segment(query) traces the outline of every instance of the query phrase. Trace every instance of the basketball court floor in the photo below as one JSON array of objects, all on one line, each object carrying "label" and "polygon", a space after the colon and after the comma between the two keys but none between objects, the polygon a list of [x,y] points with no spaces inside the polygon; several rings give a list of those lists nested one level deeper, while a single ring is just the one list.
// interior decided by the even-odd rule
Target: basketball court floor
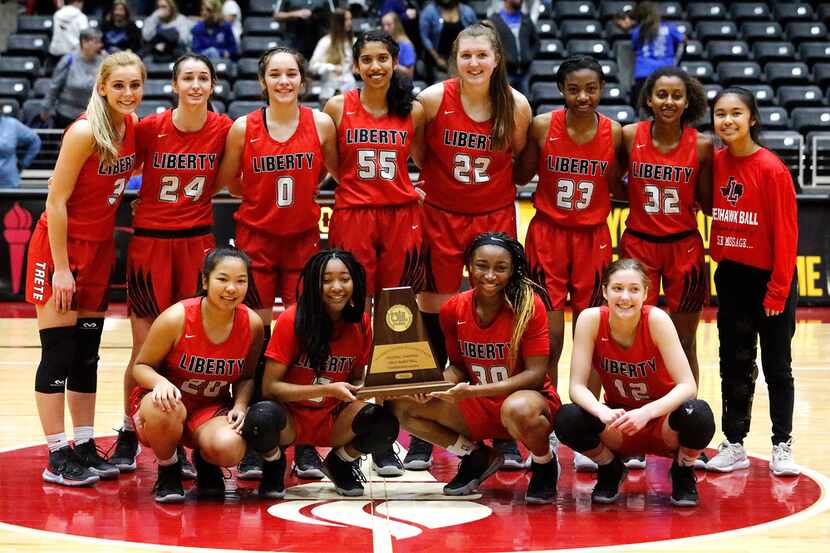
[{"label": "basketball court floor", "polygon": [[[284,500],[259,501],[252,482],[237,482],[230,471],[225,500],[200,500],[191,492],[183,506],[157,506],[150,496],[156,469],[151,453],[142,453],[138,471],[90,488],[71,489],[44,483],[40,477],[47,456],[33,400],[34,371],[40,355],[35,320],[15,317],[11,306],[0,320],[0,551],[52,552],[175,551],[225,550],[335,552],[489,552],[571,550],[592,551],[666,551],[682,549],[697,551],[814,553],[827,549],[830,539],[830,310],[801,310],[793,349],[796,386],[795,456],[805,470],[799,478],[772,478],[766,464],[770,453],[768,405],[764,379],[759,377],[753,410],[753,428],[746,444],[753,458],[750,469],[725,475],[697,472],[701,503],[695,509],[676,509],[669,504],[668,460],[649,456],[646,470],[630,472],[619,501],[610,507],[590,504],[594,475],[573,473],[571,451],[565,447],[560,448],[561,476],[557,503],[545,506],[526,506],[522,500],[529,475],[525,472],[500,472],[485,483],[477,495],[461,498],[443,497],[440,487],[454,475],[456,458],[440,451],[430,472],[407,472],[403,477],[385,480],[372,474],[369,461],[363,463],[368,479],[364,497],[347,499],[336,496],[330,484],[286,478],[288,493]],[[121,376],[130,351],[129,322],[122,317],[108,318],[102,343],[96,428],[99,445],[108,446],[121,419]],[[708,321],[701,324],[698,337],[701,377],[700,396],[711,403],[719,420],[720,396],[717,369],[717,332],[708,310]],[[567,402],[567,368],[571,347],[567,343],[560,367],[559,389]],[[409,437],[402,433],[399,444],[402,457]],[[719,432],[710,446],[714,448],[723,436]]]}]

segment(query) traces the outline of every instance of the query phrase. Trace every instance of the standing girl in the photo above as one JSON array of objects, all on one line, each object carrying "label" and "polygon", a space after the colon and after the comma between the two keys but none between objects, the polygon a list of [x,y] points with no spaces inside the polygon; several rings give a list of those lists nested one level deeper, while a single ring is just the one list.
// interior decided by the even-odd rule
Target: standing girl
[{"label": "standing girl", "polygon": [[[35,389],[36,404],[49,449],[49,463],[43,474],[43,480],[69,486],[89,485],[101,478],[117,477],[118,469],[98,455],[93,437],[93,429],[97,382],[98,352],[108,298],[109,281],[115,258],[113,235],[116,212],[136,163],[135,111],[141,101],[146,74],[142,62],[134,53],[120,52],[106,58],[100,67],[86,112],[66,130],[50,185],[45,210],[29,243],[26,300],[36,305],[42,355],[36,374]],[[70,446],[64,431],[64,398],[65,394],[74,426],[74,448]]]},{"label": "standing girl", "polygon": [[795,331],[795,314],[798,292],[795,268],[798,238],[797,208],[793,181],[788,169],[775,154],[759,144],[760,118],[754,96],[744,88],[726,88],[715,97],[713,113],[714,130],[727,147],[715,153],[711,247],[712,258],[719,263],[715,275],[719,303],[717,319],[720,342],[720,368],[723,407],[722,424],[726,440],[720,445],[718,454],[706,465],[708,470],[726,472],[750,466],[743,444],[750,427],[752,400],[758,371],[756,363],[758,337],[760,341],[762,365],[769,395],[773,450],[769,468],[777,476],[799,475],[801,469],[794,463],[791,442],[794,401],[794,385],[791,366],[791,341]]}]

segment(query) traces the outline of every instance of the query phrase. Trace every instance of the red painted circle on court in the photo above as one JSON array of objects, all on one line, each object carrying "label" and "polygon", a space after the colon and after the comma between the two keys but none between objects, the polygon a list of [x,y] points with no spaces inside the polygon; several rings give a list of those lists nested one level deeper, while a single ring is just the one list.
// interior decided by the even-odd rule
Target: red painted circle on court
[{"label": "red painted circle on court", "polygon": [[[0,452],[0,523],[77,536],[172,546],[204,547],[249,550],[282,550],[332,553],[336,551],[372,551],[381,526],[392,529],[385,535],[391,550],[403,552],[458,550],[482,552],[543,550],[642,543],[713,534],[767,523],[804,511],[821,499],[821,483],[805,474],[795,478],[773,478],[765,461],[753,458],[750,469],[722,475],[697,471],[700,505],[690,509],[673,508],[669,501],[668,460],[649,456],[647,469],[630,472],[619,501],[611,506],[592,505],[590,498],[594,475],[573,473],[571,451],[561,447],[562,472],[557,503],[545,506],[525,506],[523,499],[529,472],[499,472],[482,486],[480,499],[446,501],[434,492],[441,486],[427,482],[404,484],[411,478],[391,479],[373,485],[376,499],[348,500],[311,495],[300,500],[262,501],[255,494],[256,482],[226,481],[229,492],[224,500],[199,500],[190,493],[184,505],[157,505],[150,496],[156,473],[152,453],[142,453],[138,470],[113,481],[102,481],[92,488],[70,488],[44,483],[40,476],[46,462],[46,447],[38,446]],[[455,472],[454,456],[436,452],[432,475],[440,482],[447,482]],[[309,483],[287,475],[286,487]],[[99,440],[101,446],[109,446],[111,438]],[[285,518],[286,511],[294,513],[295,519]]]}]

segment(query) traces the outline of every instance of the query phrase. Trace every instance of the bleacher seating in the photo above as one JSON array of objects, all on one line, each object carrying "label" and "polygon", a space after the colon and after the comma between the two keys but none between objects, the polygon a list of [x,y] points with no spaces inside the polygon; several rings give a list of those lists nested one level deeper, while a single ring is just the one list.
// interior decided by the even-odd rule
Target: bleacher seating
[{"label": "bleacher seating", "polygon": [[750,21],[767,21],[771,19],[771,14],[769,8],[765,2],[737,2],[731,4],[729,9],[732,17],[738,24]]}]

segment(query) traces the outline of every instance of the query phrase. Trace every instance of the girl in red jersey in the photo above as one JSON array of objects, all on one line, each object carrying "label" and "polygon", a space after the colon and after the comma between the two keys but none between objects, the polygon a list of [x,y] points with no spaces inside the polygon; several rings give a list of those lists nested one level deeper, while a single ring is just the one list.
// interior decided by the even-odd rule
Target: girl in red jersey
[{"label": "girl in red jersey", "polygon": [[[227,133],[232,123],[227,116],[210,111],[209,103],[217,78],[212,62],[203,56],[191,53],[181,57],[173,64],[172,85],[178,107],[143,118],[136,128],[138,165],[143,164],[142,183],[133,218],[134,234],[129,245],[127,260],[128,303],[132,333],[132,354],[124,376],[125,414],[129,408],[129,395],[135,384],[132,374],[132,366],[154,319],[173,303],[196,294],[199,287],[199,277],[205,253],[216,245],[211,230],[213,219],[211,200]],[[111,461],[123,472],[135,470],[138,444],[131,417],[126,414]],[[192,467],[186,463],[186,476],[193,477]],[[179,454],[185,460],[184,451],[180,449]]]},{"label": "girl in red jersey", "polygon": [[[465,247],[481,232],[491,231],[516,236],[515,187],[513,181],[513,161],[524,148],[529,124],[532,116],[528,101],[521,93],[510,87],[503,48],[496,32],[489,23],[471,25],[462,31],[453,43],[452,58],[458,77],[430,86],[418,96],[424,108],[426,123],[421,179],[425,195],[422,220],[427,264],[426,289],[419,294],[419,304],[439,366],[445,366],[447,357],[438,317],[442,305],[459,290],[463,273]],[[407,468],[426,469],[430,464],[430,448],[416,439],[404,463]],[[501,443],[507,455],[505,465],[511,468],[523,468],[524,464],[514,443]]]},{"label": "girl in red jersey", "polygon": [[[108,56],[99,68],[87,111],[65,131],[54,173],[51,177],[45,212],[37,224],[29,245],[27,268],[26,300],[36,305],[42,352],[35,383],[36,403],[50,452],[48,466],[43,473],[43,480],[69,486],[89,485],[101,478],[116,478],[119,470],[99,456],[92,436],[96,393],[98,352],[106,308],[110,274],[115,260],[113,236],[116,211],[135,165],[135,112],[142,98],[145,69],[140,59],[132,53],[120,52]],[[70,447],[64,432],[64,398],[65,390],[74,426],[75,448]]]},{"label": "girl in red jersey", "polygon": [[[332,448],[325,460],[323,470],[335,485],[337,493],[346,496],[363,495],[362,476],[356,463],[362,454],[380,454],[388,450],[397,437],[399,427],[396,419],[386,408],[356,400],[354,393],[362,380],[370,352],[372,339],[369,315],[366,311],[366,282],[364,270],[351,253],[334,249],[320,252],[310,259],[303,270],[301,278],[303,289],[296,305],[289,308],[278,320],[266,353],[268,357],[262,395],[280,402],[263,402],[253,405],[244,429],[245,435],[268,436],[276,430],[280,447],[296,442]],[[284,496],[285,458],[281,448],[268,444],[260,444],[266,460],[259,492],[261,496],[277,498]]]},{"label": "girl in red jersey", "polygon": [[531,477],[526,494],[527,503],[550,503],[555,500],[558,466],[555,454],[549,447],[549,437],[560,400],[546,373],[549,349],[544,297],[546,292],[531,280],[523,248],[517,240],[503,233],[482,233],[474,239],[464,254],[473,289],[450,298],[441,309],[440,318],[450,362],[444,373],[444,379],[457,384],[450,390],[412,399],[408,398],[392,401],[393,409],[404,428],[423,439],[443,447],[462,457],[458,473],[443,489],[446,495],[469,495],[503,463],[503,454],[497,449],[486,446],[480,441],[489,438],[521,440],[532,453]]},{"label": "girl in red jersey", "polygon": [[704,262],[703,242],[697,227],[697,211],[701,208],[707,213],[711,206],[711,164],[713,153],[712,139],[689,126],[702,118],[706,110],[705,92],[699,82],[677,67],[664,67],[653,72],[643,85],[639,106],[653,118],[623,127],[623,157],[628,168],[628,190],[629,212],[624,233],[620,243],[621,256],[637,259],[646,267],[651,283],[646,303],[654,305],[662,288],[665,294],[666,308],[676,327],[696,380],[699,372],[696,351],[696,332],[705,298],[708,278]]},{"label": "girl in red jersey", "polygon": [[253,371],[262,349],[263,327],[261,319],[242,303],[248,288],[250,262],[244,253],[231,247],[210,251],[204,259],[201,295],[173,304],[155,319],[135,363],[133,372],[137,384],[130,396],[130,410],[140,441],[153,449],[158,461],[158,477],[153,490],[155,501],[163,503],[184,501],[180,458],[176,447],[182,441],[195,449],[193,457],[197,470],[197,488],[201,495],[224,495],[224,482],[221,467],[237,465],[246,450],[241,429],[253,389]]},{"label": "girl in red jersey", "polygon": [[789,170],[775,154],[759,144],[760,117],[753,93],[741,88],[726,88],[715,98],[713,112],[714,130],[727,147],[715,153],[711,247],[712,258],[719,263],[715,275],[718,297],[717,319],[720,342],[720,367],[723,408],[722,425],[726,440],[720,445],[719,452],[707,465],[708,470],[725,472],[748,467],[750,463],[742,444],[749,430],[757,366],[755,362],[759,335],[763,370],[769,394],[773,449],[769,469],[777,476],[799,475],[800,469],[793,459],[791,440],[794,399],[794,387],[791,365],[791,340],[795,331],[795,314],[798,292],[795,270],[798,238],[797,209],[794,184]]},{"label": "girl in red jersey", "polygon": [[[695,461],[714,435],[715,427],[713,412],[705,401],[696,399],[696,383],[672,321],[662,310],[645,304],[651,282],[644,266],[634,259],[620,259],[609,266],[603,277],[603,294],[609,305],[583,310],[576,323],[569,392],[573,403],[563,406],[556,415],[555,428],[562,443],[588,456],[599,465],[597,482],[592,493],[592,501],[600,503],[612,503],[618,498],[620,485],[627,469],[619,457],[651,453],[674,459],[670,472],[672,484],[671,502],[678,506],[697,506],[698,497],[693,469]],[[593,370],[600,377],[605,395],[605,403],[600,402],[587,385]]]}]

